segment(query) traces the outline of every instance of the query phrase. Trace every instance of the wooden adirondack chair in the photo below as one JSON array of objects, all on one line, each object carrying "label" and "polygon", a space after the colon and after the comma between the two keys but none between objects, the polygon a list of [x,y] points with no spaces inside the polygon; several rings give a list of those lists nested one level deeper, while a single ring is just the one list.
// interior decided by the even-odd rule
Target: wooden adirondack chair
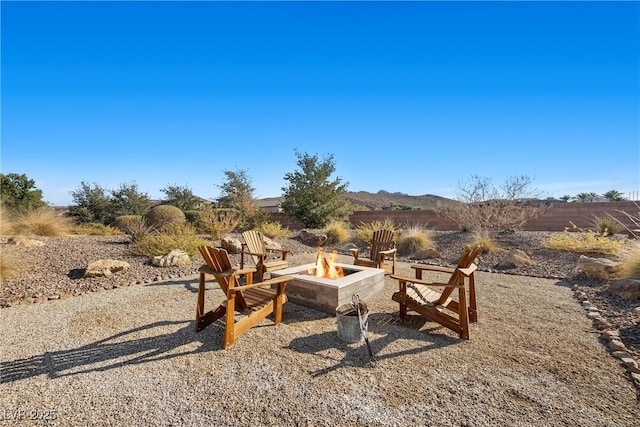
[{"label": "wooden adirondack chair", "polygon": [[[421,264],[415,264],[411,266],[415,271],[415,278],[392,275],[391,277],[399,281],[399,291],[393,294],[392,299],[400,304],[399,316],[401,321],[405,323],[408,310],[413,310],[429,320],[436,322],[458,333],[459,337],[463,339],[470,339],[469,322],[477,322],[478,315],[475,291],[474,274],[477,267],[473,262],[482,249],[482,245],[478,245],[474,248],[467,246],[455,269]],[[448,274],[449,278],[446,283],[422,281],[422,271],[431,271]],[[457,301],[451,298],[455,290],[459,291]],[[435,290],[429,287],[436,287],[442,290]],[[469,289],[467,295],[467,283]]]},{"label": "wooden adirondack chair", "polygon": [[[396,243],[394,240],[394,232],[386,229],[383,229],[374,231],[370,248],[369,259],[359,258],[359,250],[356,248],[350,250],[354,259],[354,265],[364,266],[384,269],[387,273],[395,274],[396,268]],[[385,263],[386,259],[391,259],[391,265]]]},{"label": "wooden adirondack chair", "polygon": [[[233,345],[238,337],[272,313],[275,313],[275,324],[280,324],[282,317],[283,304],[287,301],[285,289],[287,283],[293,276],[284,276],[258,283],[252,283],[253,274],[256,268],[240,269],[233,269],[226,250],[202,245],[199,250],[206,263],[199,270],[200,276],[196,310],[195,328],[197,332],[226,315],[223,342],[223,348],[227,348]],[[205,289],[206,275],[213,275],[227,298],[218,307],[206,313],[204,311]],[[240,320],[235,319],[237,312],[239,316]]]},{"label": "wooden adirondack chair", "polygon": [[[263,281],[265,273],[277,270],[288,268],[287,255],[289,251],[278,249],[267,248],[262,233],[253,230],[249,230],[242,233],[244,243],[242,243],[240,263],[240,269],[244,268],[245,264],[245,256],[249,256],[252,260],[257,269],[257,275],[258,281]],[[269,258],[269,254],[279,253],[278,258]]]}]

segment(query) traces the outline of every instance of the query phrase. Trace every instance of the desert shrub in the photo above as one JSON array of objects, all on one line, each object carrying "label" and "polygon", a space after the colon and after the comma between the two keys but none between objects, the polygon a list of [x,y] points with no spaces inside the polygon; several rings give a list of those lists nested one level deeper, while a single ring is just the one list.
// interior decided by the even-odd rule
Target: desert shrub
[{"label": "desert shrub", "polygon": [[362,222],[356,226],[356,236],[361,240],[368,243],[372,242],[373,233],[378,230],[383,229],[390,230],[397,234],[399,232],[399,228],[389,219],[385,219],[385,221],[383,222],[377,220],[369,223]]},{"label": "desert shrub", "polygon": [[630,213],[624,210],[617,210],[621,213],[626,216],[628,220],[632,225],[630,227],[611,215],[607,213],[606,215],[620,226],[620,229],[625,229],[629,234],[631,236],[637,239],[640,238],[640,205],[634,201],[634,204],[639,211],[635,213]]},{"label": "desert shrub", "polygon": [[14,227],[9,214],[7,210],[1,207],[0,208],[0,235],[5,236],[13,234],[14,231]]},{"label": "desert shrub", "polygon": [[325,233],[327,237],[327,243],[332,244],[338,244],[346,242],[351,239],[351,233],[348,227],[344,222],[338,221],[330,221],[325,227]]},{"label": "desert shrub", "polygon": [[196,235],[196,230],[192,225],[185,223],[174,223],[163,226],[157,233],[146,235],[135,242],[131,249],[132,253],[137,255],[152,256],[164,255],[172,250],[177,249],[182,250],[193,257],[198,253],[198,247],[204,245],[211,245],[211,242]]},{"label": "desert shrub", "polygon": [[622,228],[621,223],[614,218],[609,216],[599,217],[594,215],[592,222],[596,232],[602,235],[607,236],[612,236],[620,232]]},{"label": "desert shrub", "polygon": [[200,226],[199,225],[201,211],[197,210],[186,210],[185,212],[184,210],[185,217],[187,222],[195,226],[196,228]]},{"label": "desert shrub", "polygon": [[488,231],[484,230],[472,232],[471,240],[469,243],[470,246],[474,247],[478,245],[483,245],[482,252],[485,253],[494,253],[499,251],[500,247],[493,237]]},{"label": "desert shrub", "polygon": [[86,223],[84,224],[79,224],[71,228],[71,233],[78,235],[98,235],[103,236],[120,235],[124,233],[121,229],[99,223]]},{"label": "desert shrub", "polygon": [[215,240],[220,239],[225,234],[235,230],[240,222],[240,212],[232,208],[214,208],[210,206],[206,206],[200,213],[199,224],[199,228],[211,235],[212,239]]},{"label": "desert shrub", "polygon": [[65,235],[69,233],[71,226],[71,222],[68,217],[63,216],[59,214],[54,210],[48,207],[42,207],[34,209],[19,209],[12,212],[11,221],[13,223],[14,231],[18,234],[45,236],[56,236]]},{"label": "desert shrub", "polygon": [[159,205],[150,209],[145,213],[144,218],[149,225],[158,228],[164,227],[165,225],[179,223],[184,223],[186,220],[185,214],[177,207],[169,205]]},{"label": "desert shrub", "polygon": [[275,221],[270,223],[269,221],[261,224],[254,230],[261,232],[264,236],[272,238],[284,237],[290,234],[290,230],[283,227],[281,223]]},{"label": "desert shrub", "polygon": [[622,261],[621,276],[623,277],[635,279],[640,279],[640,249],[637,249]]},{"label": "desert shrub", "polygon": [[597,233],[593,231],[579,228],[573,224],[573,231],[569,231],[569,228],[559,235],[553,236],[543,241],[541,246],[551,249],[579,253],[603,253],[617,255],[625,245],[625,241],[610,238],[602,234]]},{"label": "desert shrub", "polygon": [[122,215],[114,218],[113,226],[118,228],[124,232],[126,232],[129,227],[133,224],[137,224],[144,218],[140,215]]},{"label": "desert shrub", "polygon": [[458,188],[459,194],[458,199],[461,203],[454,207],[441,207],[436,210],[440,215],[457,223],[461,230],[468,229],[472,231],[491,230],[521,230],[526,223],[542,214],[547,207],[537,203],[528,201],[528,199],[536,199],[541,194],[538,190],[531,188],[532,178],[524,175],[510,177],[499,187],[495,187],[491,182],[490,178],[473,175],[470,180],[459,184]]},{"label": "desert shrub", "polygon": [[153,234],[157,228],[156,226],[150,225],[144,217],[137,215],[126,215],[117,218],[121,218],[119,228],[130,237],[133,242],[137,242],[144,237]]},{"label": "desert shrub", "polygon": [[18,263],[18,257],[12,251],[4,250],[0,252],[0,280],[4,280],[9,279],[16,276],[20,271]]},{"label": "desert shrub", "polygon": [[410,255],[427,248],[435,246],[431,231],[423,227],[417,226],[413,226],[402,230],[398,239],[397,244],[398,253],[401,255]]}]

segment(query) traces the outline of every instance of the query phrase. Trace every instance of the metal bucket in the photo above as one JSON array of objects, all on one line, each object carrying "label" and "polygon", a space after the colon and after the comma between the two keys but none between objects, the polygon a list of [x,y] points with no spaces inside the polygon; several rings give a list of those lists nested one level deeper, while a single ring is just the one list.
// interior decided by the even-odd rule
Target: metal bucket
[{"label": "metal bucket", "polygon": [[[357,310],[353,304],[345,304],[336,308],[337,328],[338,337],[342,340],[349,343],[354,343],[361,342],[363,339],[362,329],[361,328]],[[365,332],[367,331],[368,323],[368,309],[366,305],[360,302],[360,311],[363,323],[363,327]]]}]

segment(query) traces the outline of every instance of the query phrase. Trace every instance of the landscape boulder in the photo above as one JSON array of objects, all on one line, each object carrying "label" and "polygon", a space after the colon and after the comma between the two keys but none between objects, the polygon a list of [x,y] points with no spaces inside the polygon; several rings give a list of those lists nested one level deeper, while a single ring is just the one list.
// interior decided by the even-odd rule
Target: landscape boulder
[{"label": "landscape boulder", "polygon": [[191,259],[187,253],[179,249],[175,249],[165,255],[161,256],[156,256],[152,258],[152,265],[160,267],[168,267],[183,266],[191,264]]},{"label": "landscape boulder", "polygon": [[279,243],[266,236],[263,236],[264,242],[265,242],[265,246],[267,249],[278,250],[282,250],[282,245]]},{"label": "landscape boulder", "polygon": [[32,239],[22,236],[16,236],[14,237],[10,237],[7,242],[9,244],[28,247],[39,247],[44,246],[44,242],[38,240]]},{"label": "landscape boulder", "polygon": [[130,264],[124,261],[111,259],[102,259],[90,262],[86,268],[84,276],[85,278],[98,277],[104,277],[109,276],[115,273],[126,270],[130,268]]},{"label": "landscape boulder", "polygon": [[311,246],[322,246],[326,242],[328,238],[326,234],[321,233],[317,233],[311,232],[307,230],[301,230],[299,234],[300,240],[304,243]]},{"label": "landscape boulder", "polygon": [[506,269],[515,268],[519,268],[531,265],[535,265],[535,262],[523,251],[519,249],[513,249],[508,252],[506,256],[498,263],[496,267]]},{"label": "landscape boulder", "polygon": [[605,258],[593,258],[582,255],[578,258],[577,266],[586,276],[601,279],[607,279],[621,269],[621,263]]},{"label": "landscape boulder", "polygon": [[625,278],[610,279],[606,288],[610,293],[621,296],[621,297],[632,300],[640,300],[640,280],[637,279]]},{"label": "landscape boulder", "polygon": [[420,250],[412,255],[410,259],[433,259],[442,258],[442,255],[436,250],[432,248],[426,248]]},{"label": "landscape boulder", "polygon": [[241,252],[242,248],[242,243],[240,239],[233,237],[229,236],[221,239],[221,247],[227,250],[231,254],[237,254]]}]

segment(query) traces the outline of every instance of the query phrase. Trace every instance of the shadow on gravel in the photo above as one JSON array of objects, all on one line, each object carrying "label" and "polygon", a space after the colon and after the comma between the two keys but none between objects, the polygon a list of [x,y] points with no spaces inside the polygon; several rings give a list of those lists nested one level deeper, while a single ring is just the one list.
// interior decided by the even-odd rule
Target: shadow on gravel
[{"label": "shadow on gravel", "polygon": [[[336,331],[325,332],[293,339],[286,348],[304,354],[309,354],[335,362],[331,365],[311,373],[313,377],[323,376],[337,369],[350,366],[355,367],[376,366],[376,362],[402,357],[409,354],[417,354],[456,344],[462,344],[464,340],[446,335],[439,335],[436,330],[420,330],[421,326],[425,324],[424,319],[417,316],[409,316],[406,325],[399,324],[396,316],[386,313],[374,313],[369,316],[369,326],[367,332],[369,342],[347,343],[339,338]],[[393,351],[393,343],[399,338],[416,340],[416,346],[412,348]],[[337,350],[341,355],[341,359],[333,356],[336,352],[331,350]]]},{"label": "shadow on gravel", "polygon": [[[153,323],[129,330],[89,344],[72,349],[49,352],[21,359],[0,363],[0,383],[8,383],[45,374],[51,379],[93,372],[97,372],[120,368],[125,365],[134,365],[154,361],[171,359],[182,355],[220,350],[221,341],[202,335],[203,341],[195,334],[193,322],[181,321],[165,321]],[[196,350],[178,352],[174,351],[182,346],[195,342],[201,344]],[[172,329],[166,333],[166,327],[185,325],[177,331]]]}]

